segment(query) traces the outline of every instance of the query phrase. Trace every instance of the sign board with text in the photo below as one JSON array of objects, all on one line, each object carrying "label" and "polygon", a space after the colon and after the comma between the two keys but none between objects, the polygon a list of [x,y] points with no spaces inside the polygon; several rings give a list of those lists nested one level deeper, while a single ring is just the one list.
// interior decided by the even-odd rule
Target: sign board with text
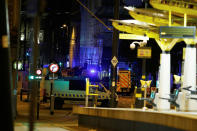
[{"label": "sign board with text", "polygon": [[196,27],[194,26],[185,26],[187,27],[181,26],[160,26],[159,35],[160,33],[160,38],[187,38],[194,39],[196,34]]},{"label": "sign board with text", "polygon": [[141,35],[130,34],[126,33],[119,33],[119,39],[132,40],[149,40],[149,37]]},{"label": "sign board with text", "polygon": [[151,47],[138,47],[137,52],[137,58],[151,58],[152,52]]}]

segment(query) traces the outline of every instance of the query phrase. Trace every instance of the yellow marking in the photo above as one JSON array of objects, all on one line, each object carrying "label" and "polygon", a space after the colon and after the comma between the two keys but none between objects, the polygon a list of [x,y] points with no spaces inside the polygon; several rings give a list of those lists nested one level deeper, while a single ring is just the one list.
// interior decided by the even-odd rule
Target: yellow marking
[{"label": "yellow marking", "polygon": [[3,35],[2,38],[2,47],[4,48],[8,48],[9,43],[8,45],[9,42],[8,41],[8,36],[7,35]]},{"label": "yellow marking", "polygon": [[[141,87],[144,87],[146,84],[148,88],[149,86],[150,88],[151,81],[152,83],[152,80],[144,81],[145,80],[140,80],[141,83]],[[144,90],[143,88],[141,89]]]},{"label": "yellow marking", "polygon": [[184,61],[185,59],[185,52],[186,48],[184,46],[183,51],[183,57],[182,55]]},{"label": "yellow marking", "polygon": [[97,85],[89,85],[89,87],[100,87]]},{"label": "yellow marking", "polygon": [[195,45],[197,40],[195,39],[183,39],[186,44],[191,45]]},{"label": "yellow marking", "polygon": [[89,93],[89,78],[86,78],[86,97]]},{"label": "yellow marking", "polygon": [[175,83],[177,83],[181,80],[181,76],[175,75],[173,75],[175,80]]},{"label": "yellow marking", "polygon": [[149,80],[147,81],[146,82],[147,86],[150,87],[150,85],[152,81],[153,80]]},{"label": "yellow marking", "polygon": [[158,42],[157,43],[160,47],[162,51],[170,51],[174,46],[177,42],[181,41],[181,39],[154,39]]},{"label": "yellow marking", "polygon": [[88,95],[98,96],[98,94],[90,94]]},{"label": "yellow marking", "polygon": [[136,93],[136,98],[141,98],[142,96],[142,94],[140,94]]},{"label": "yellow marking", "polygon": [[146,84],[146,81],[142,80],[140,80],[141,84],[141,88],[142,87]]}]

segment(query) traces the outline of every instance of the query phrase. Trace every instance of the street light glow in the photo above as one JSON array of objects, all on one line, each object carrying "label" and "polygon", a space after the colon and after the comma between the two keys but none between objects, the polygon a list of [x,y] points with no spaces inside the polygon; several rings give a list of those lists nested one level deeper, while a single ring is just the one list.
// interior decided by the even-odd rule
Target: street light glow
[{"label": "street light glow", "polygon": [[90,70],[91,73],[95,73],[95,70],[93,69]]}]

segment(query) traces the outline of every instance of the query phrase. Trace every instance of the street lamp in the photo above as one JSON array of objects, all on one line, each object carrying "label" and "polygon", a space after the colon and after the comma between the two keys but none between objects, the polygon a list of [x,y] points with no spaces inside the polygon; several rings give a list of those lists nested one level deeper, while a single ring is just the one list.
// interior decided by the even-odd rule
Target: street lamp
[{"label": "street lamp", "polygon": [[145,46],[147,44],[147,40],[143,40],[143,41],[138,42],[140,41],[135,41],[130,44],[130,48],[131,50],[135,49],[136,44],[137,44],[141,47]]}]

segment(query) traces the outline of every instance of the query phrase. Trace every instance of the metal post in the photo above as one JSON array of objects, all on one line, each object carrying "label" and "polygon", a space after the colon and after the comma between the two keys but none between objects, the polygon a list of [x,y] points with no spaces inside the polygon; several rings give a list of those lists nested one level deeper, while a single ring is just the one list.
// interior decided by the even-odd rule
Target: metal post
[{"label": "metal post", "polygon": [[[27,15],[33,20],[33,24],[34,30],[33,29],[34,34],[32,35],[35,36],[31,38],[31,42],[33,43],[32,50],[33,48],[33,59],[31,61],[33,64],[33,66],[31,66],[31,70],[30,70],[32,75],[36,75],[38,52],[38,34],[40,26],[40,16],[44,9],[44,0],[43,1],[33,0],[27,0]],[[29,122],[29,131],[33,131],[34,129],[35,114],[37,103],[37,93],[36,80],[32,80],[31,87],[31,103],[30,107]]]},{"label": "metal post", "polygon": [[[144,97],[146,100],[147,95],[147,85],[145,83],[144,88]],[[146,108],[146,101],[145,99],[144,102],[144,108]]]},{"label": "metal post", "polygon": [[[31,131],[35,130],[34,129],[35,113],[37,104],[37,82],[36,80],[32,80],[31,95],[30,100],[31,98],[30,113],[30,126],[29,130]],[[32,68],[31,70],[31,74],[36,75],[37,62],[38,50],[37,35],[38,30],[39,18],[37,15],[34,20],[34,37],[33,52],[33,66],[30,68]]]},{"label": "metal post", "polygon": [[54,113],[54,105],[55,97],[52,93],[51,97],[50,108],[50,114],[53,115]]},{"label": "metal post", "polygon": [[13,119],[11,95],[12,84],[11,83],[11,71],[10,60],[11,62],[10,55],[9,36],[9,27],[8,18],[8,14],[7,10],[8,10],[7,6],[8,6],[7,0],[1,0],[0,3],[0,54],[1,60],[0,69],[0,81],[1,85],[0,98],[2,106],[1,107],[1,114],[3,114],[7,116],[2,118],[1,128],[7,131],[13,131]]},{"label": "metal post", "polygon": [[55,98],[53,94],[54,82],[54,72],[53,75],[51,84],[50,97],[50,114],[53,115],[54,113],[54,104]]},{"label": "metal post", "polygon": [[146,59],[144,57],[142,60],[142,79],[145,80],[146,80]]},{"label": "metal post", "polygon": [[[146,60],[147,59],[143,58],[142,63],[142,79],[145,80],[146,80]],[[143,88],[144,88],[144,98],[146,98],[146,91],[147,93],[146,87],[146,83]],[[146,100],[144,100],[144,107],[143,108],[147,107],[146,106]]]},{"label": "metal post", "polygon": [[172,17],[171,13],[171,10],[169,10],[169,26],[171,26],[172,22],[171,15]]},{"label": "metal post", "polygon": [[[30,68],[30,74],[34,75],[35,77],[36,73],[37,64],[38,52],[38,44],[37,42],[39,26],[39,18],[37,9],[38,5],[37,0],[28,0],[28,6],[31,6],[34,10],[32,11],[36,11],[32,13],[30,10],[27,10],[28,14],[33,22],[33,34],[34,32],[32,39],[31,38],[32,46],[31,44],[33,53],[31,60],[32,66]],[[37,95],[37,82],[36,80],[32,80],[30,83],[31,89],[30,99],[31,103],[30,102],[29,119],[29,131],[33,131],[34,129],[34,122],[36,118]]]},{"label": "metal post", "polygon": [[[98,102],[98,96],[96,95],[94,97],[94,107],[96,107]],[[95,94],[98,94],[98,87],[94,87],[96,88],[95,93]]]},{"label": "metal post", "polygon": [[39,111],[40,107],[40,82],[39,79],[37,83],[38,83],[37,88],[38,88],[37,92],[38,90],[37,97],[37,120],[39,120],[39,113],[40,109]]},{"label": "metal post", "polygon": [[188,26],[187,25],[187,15],[188,14],[184,13],[184,27]]},{"label": "metal post", "polygon": [[89,89],[89,78],[86,78],[86,96],[85,103],[85,107],[88,107],[88,101]]},{"label": "metal post", "polygon": [[[19,56],[20,40],[20,16],[21,4],[21,0],[15,0],[13,1],[14,7],[14,16],[11,16],[15,18],[13,21],[14,25],[13,23],[14,29],[16,29],[17,31],[16,35],[10,37],[13,38],[11,37],[15,38],[10,40],[14,43],[16,42],[17,43],[16,50],[16,69],[13,74],[13,91],[11,92],[14,92],[13,99],[13,103],[14,107],[13,109],[14,113],[13,114],[15,118],[17,114],[17,93],[18,77],[18,64]],[[12,30],[13,30],[13,29],[9,29]]]},{"label": "metal post", "polygon": [[[111,68],[111,78],[112,82],[111,80],[112,83],[110,87],[111,95],[111,97],[109,105],[110,107],[114,107],[116,106],[115,104],[116,94],[115,96],[116,90],[116,83],[117,77],[116,79],[117,75],[117,63],[114,67],[112,63]],[[118,55],[118,41],[119,37],[118,34],[119,36],[118,30],[116,30],[113,26],[113,33],[112,48],[112,59],[115,58],[117,59]],[[120,0],[114,0],[114,19],[119,19],[119,6]]]}]

